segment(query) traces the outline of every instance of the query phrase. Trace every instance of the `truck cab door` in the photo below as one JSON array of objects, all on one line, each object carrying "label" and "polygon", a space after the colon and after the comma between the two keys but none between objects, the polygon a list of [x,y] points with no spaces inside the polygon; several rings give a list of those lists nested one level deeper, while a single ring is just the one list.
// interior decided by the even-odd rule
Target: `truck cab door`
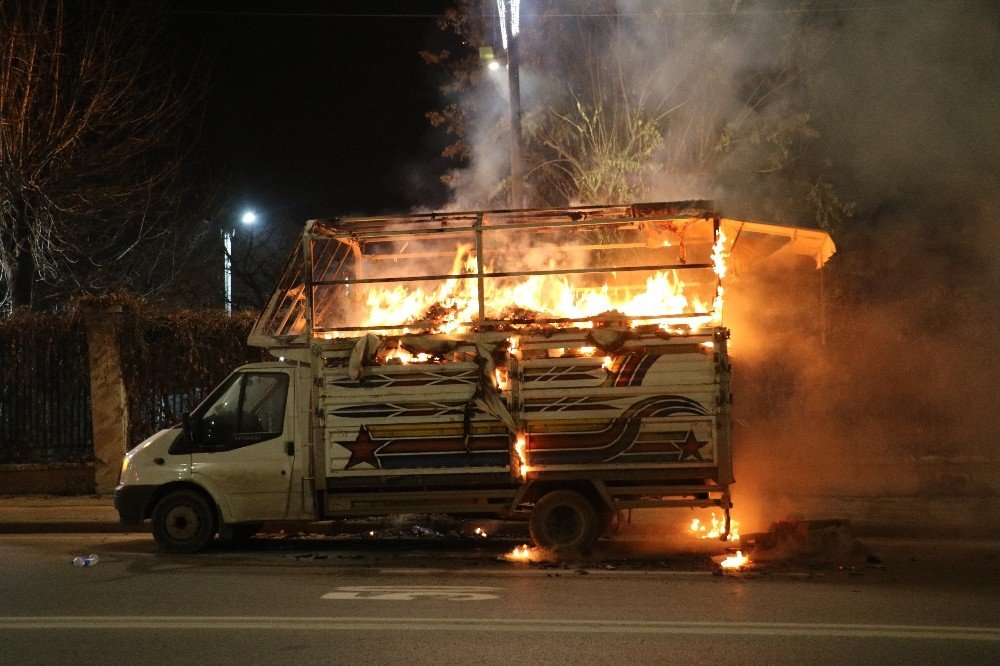
[{"label": "truck cab door", "polygon": [[290,404],[289,373],[282,370],[255,370],[235,373],[215,393],[213,398],[199,407],[199,413],[192,414],[192,479],[224,497],[233,523],[284,519],[288,513],[290,484],[294,459],[294,405]]}]

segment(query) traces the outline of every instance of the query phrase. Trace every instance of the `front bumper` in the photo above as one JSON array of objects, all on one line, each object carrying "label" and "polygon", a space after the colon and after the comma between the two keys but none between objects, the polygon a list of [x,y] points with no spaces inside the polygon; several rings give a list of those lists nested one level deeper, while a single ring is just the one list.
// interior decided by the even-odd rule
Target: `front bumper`
[{"label": "front bumper", "polygon": [[146,508],[150,499],[158,486],[152,485],[120,485],[115,488],[114,495],[114,505],[119,514],[121,524],[129,526],[141,526],[145,517]]}]

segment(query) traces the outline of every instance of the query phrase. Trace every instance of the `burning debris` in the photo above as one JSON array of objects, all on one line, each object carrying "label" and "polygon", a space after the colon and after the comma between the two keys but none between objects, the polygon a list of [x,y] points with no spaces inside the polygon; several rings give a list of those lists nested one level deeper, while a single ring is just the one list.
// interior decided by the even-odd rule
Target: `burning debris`
[{"label": "burning debris", "polygon": [[547,559],[541,549],[533,547],[529,547],[526,543],[517,547],[508,553],[501,556],[499,559],[510,562],[521,563],[539,562]]},{"label": "burning debris", "polygon": [[717,562],[723,570],[738,570],[745,567],[750,564],[749,558],[743,555],[742,551],[737,550],[736,554],[727,556]]},{"label": "burning debris", "polygon": [[820,267],[834,252],[833,243],[824,232],[719,218],[699,201],[530,211],[500,211],[314,221],[311,225],[310,284],[303,284],[302,254],[294,255],[280,280],[276,295],[253,335],[255,343],[286,342],[308,330],[315,338],[330,340],[372,330],[380,334],[458,334],[483,330],[594,328],[604,324],[648,325],[679,333],[697,331],[721,323],[723,295],[721,280],[732,272],[734,260],[741,268],[776,251],[812,257]]},{"label": "burning debris", "polygon": [[384,360],[387,364],[395,361],[403,364],[418,363],[426,362],[432,359],[432,355],[427,353],[422,353],[412,354],[403,347],[401,340],[396,347],[389,350],[385,355]]},{"label": "burning debris", "polygon": [[[689,526],[689,532],[701,539],[720,539],[725,532],[725,518],[718,517],[714,511],[710,517],[709,524],[705,524],[699,518],[693,518]],[[740,541],[739,521],[731,520],[728,533],[724,541],[731,542]]]},{"label": "burning debris", "polygon": [[772,524],[767,532],[744,535],[742,542],[753,554],[756,561],[779,561],[796,559],[821,564],[842,564],[857,556],[867,556],[867,551],[853,536],[849,520],[830,519],[829,520],[781,521]]}]

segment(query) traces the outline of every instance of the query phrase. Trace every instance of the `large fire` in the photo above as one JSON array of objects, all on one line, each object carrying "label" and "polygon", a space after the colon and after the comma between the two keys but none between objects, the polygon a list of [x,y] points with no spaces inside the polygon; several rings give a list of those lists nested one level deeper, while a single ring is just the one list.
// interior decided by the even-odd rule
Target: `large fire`
[{"label": "large fire", "polygon": [[[485,281],[486,318],[504,321],[530,319],[583,319],[602,318],[628,320],[634,325],[655,324],[667,330],[696,330],[702,327],[721,323],[722,289],[719,285],[710,303],[688,294],[690,286],[680,279],[676,270],[658,270],[649,275],[644,282],[626,287],[610,285],[588,286],[575,283],[566,275],[530,275],[515,279]],[[356,285],[363,305],[361,327],[375,328],[429,322],[434,333],[463,333],[479,316],[479,280],[454,277],[436,281],[414,282],[389,286],[380,283]],[[472,244],[457,244],[451,263],[450,275],[475,275],[477,271],[477,256]],[[715,274],[720,280],[726,273],[725,235],[720,232],[712,250],[711,263]],[[580,328],[593,328],[593,321],[575,321],[564,324]],[[557,266],[550,261],[547,270],[556,270]]]}]

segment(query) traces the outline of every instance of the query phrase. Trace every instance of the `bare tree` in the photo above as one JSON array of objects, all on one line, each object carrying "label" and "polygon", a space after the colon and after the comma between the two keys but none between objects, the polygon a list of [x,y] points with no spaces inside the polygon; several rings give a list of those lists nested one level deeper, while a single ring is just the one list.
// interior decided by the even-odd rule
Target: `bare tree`
[{"label": "bare tree", "polygon": [[40,282],[62,293],[100,291],[110,284],[148,291],[158,271],[180,271],[175,250],[185,199],[182,166],[185,131],[191,126],[190,90],[176,81],[171,64],[156,47],[155,18],[117,9],[115,3],[9,0],[0,5],[0,311],[34,304]]}]

